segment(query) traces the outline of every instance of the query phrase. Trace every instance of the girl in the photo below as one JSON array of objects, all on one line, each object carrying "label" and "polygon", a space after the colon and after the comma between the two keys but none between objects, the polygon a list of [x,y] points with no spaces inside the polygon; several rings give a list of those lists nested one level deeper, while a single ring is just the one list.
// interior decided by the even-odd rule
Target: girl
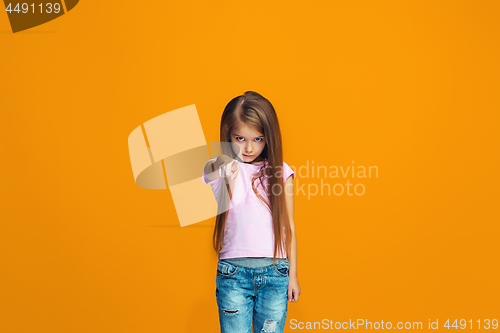
[{"label": "girl", "polygon": [[254,332],[283,332],[286,321],[287,301],[297,302],[301,291],[297,276],[297,249],[293,215],[294,207],[293,187],[294,171],[282,160],[282,141],[277,116],[271,103],[257,92],[247,91],[244,95],[236,97],[227,104],[221,117],[220,136],[222,155],[209,160],[205,166],[202,178],[204,184],[210,184],[218,203],[218,212],[213,237],[213,244],[218,257],[216,284],[216,297],[219,310],[219,320],[222,333],[243,333],[252,332],[252,324]]}]

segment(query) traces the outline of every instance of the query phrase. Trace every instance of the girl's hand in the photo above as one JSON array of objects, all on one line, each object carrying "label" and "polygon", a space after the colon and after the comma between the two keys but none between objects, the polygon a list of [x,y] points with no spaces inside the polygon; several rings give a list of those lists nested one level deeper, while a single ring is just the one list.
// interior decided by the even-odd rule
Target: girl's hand
[{"label": "girl's hand", "polygon": [[298,302],[301,291],[297,277],[289,277],[288,294],[288,301],[293,302]]},{"label": "girl's hand", "polygon": [[229,178],[232,180],[236,179],[237,176],[239,172],[239,165],[237,161],[225,155],[222,155],[217,158],[217,162],[215,163],[221,163],[218,169],[219,171],[219,177],[222,177]]}]

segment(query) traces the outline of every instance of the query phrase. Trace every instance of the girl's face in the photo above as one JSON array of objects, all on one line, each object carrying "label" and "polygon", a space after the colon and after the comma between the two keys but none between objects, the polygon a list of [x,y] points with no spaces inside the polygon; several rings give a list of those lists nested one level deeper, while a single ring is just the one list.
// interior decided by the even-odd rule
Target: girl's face
[{"label": "girl's face", "polygon": [[239,148],[239,152],[237,151],[238,149],[234,149],[234,153],[238,153],[238,157],[246,163],[250,163],[254,161],[261,153],[265,149],[266,141],[264,135],[256,130],[256,129],[247,125],[243,123],[239,123],[238,125],[234,127],[231,131],[231,143]]}]

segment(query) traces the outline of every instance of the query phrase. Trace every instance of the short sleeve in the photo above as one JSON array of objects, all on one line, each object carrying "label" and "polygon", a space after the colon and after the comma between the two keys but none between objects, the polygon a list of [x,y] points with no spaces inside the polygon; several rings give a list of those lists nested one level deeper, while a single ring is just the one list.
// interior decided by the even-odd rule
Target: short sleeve
[{"label": "short sleeve", "polygon": [[[221,177],[217,178],[217,179],[210,182],[205,182],[205,173],[204,171],[206,164],[205,165],[203,168],[202,175],[202,180],[203,184],[210,184],[215,197],[218,198],[220,194],[220,191],[223,178]],[[214,157],[207,161],[207,163],[211,161],[215,161],[217,157]]]},{"label": "short sleeve", "polygon": [[295,172],[289,167],[287,163],[283,162],[283,180],[284,182],[288,179],[290,175],[292,176],[292,180],[293,180],[295,176]]},{"label": "short sleeve", "polygon": [[[206,165],[207,164],[211,161],[215,161],[216,159],[216,157],[212,157],[214,158],[209,159],[205,165],[204,166],[202,172],[202,180],[203,184],[208,184],[211,182],[205,182],[205,171],[204,173]],[[212,181],[213,182],[216,180]]]}]

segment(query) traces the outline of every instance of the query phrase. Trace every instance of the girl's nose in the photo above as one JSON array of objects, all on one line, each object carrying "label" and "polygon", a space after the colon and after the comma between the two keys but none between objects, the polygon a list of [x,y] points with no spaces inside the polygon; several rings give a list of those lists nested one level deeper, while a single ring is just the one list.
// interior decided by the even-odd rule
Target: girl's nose
[{"label": "girl's nose", "polygon": [[245,148],[245,152],[246,150],[245,154],[251,155],[253,151],[251,144],[249,142]]}]

